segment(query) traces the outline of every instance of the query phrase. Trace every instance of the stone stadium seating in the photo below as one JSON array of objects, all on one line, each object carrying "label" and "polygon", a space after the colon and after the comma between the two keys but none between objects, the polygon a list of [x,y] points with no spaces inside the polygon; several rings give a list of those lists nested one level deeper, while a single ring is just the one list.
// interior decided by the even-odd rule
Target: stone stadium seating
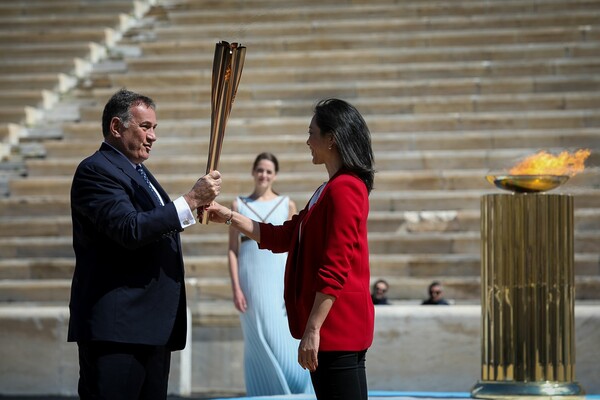
[{"label": "stone stadium seating", "polygon": [[[227,128],[219,169],[224,173],[223,203],[251,190],[250,165],[258,151],[272,151],[280,159],[281,169],[276,188],[302,206],[326,176],[323,166],[312,166],[305,136],[315,102],[323,97],[340,97],[353,103],[363,113],[371,130],[377,169],[369,219],[372,277],[388,279],[392,300],[418,304],[431,280],[443,281],[447,296],[459,304],[479,303],[480,247],[479,212],[481,195],[499,192],[483,178],[490,172],[506,169],[525,156],[541,150],[557,151],[590,148],[588,168],[555,191],[575,195],[575,251],[576,299],[600,301],[600,173],[595,167],[600,161],[600,0],[453,0],[361,0],[345,1],[323,0],[251,0],[247,1],[187,0],[119,1],[22,0],[0,3],[0,158],[0,304],[66,305],[68,298],[73,261],[68,193],[72,175],[78,162],[98,148],[101,140],[100,117],[105,102],[121,86],[151,96],[158,103],[159,137],[148,165],[173,198],[185,192],[205,170],[210,124],[211,71],[215,42],[239,42],[247,47],[247,56],[239,88]],[[217,327],[236,324],[226,265],[227,230],[221,225],[192,226],[182,234],[194,324]],[[197,311],[215,303],[214,314]]]}]

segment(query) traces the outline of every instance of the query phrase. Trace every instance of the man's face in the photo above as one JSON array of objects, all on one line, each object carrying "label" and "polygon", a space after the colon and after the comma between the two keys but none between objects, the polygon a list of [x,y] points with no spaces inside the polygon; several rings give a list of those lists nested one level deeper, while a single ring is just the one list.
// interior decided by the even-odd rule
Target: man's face
[{"label": "man's face", "polygon": [[376,296],[380,298],[384,297],[388,289],[386,284],[381,282],[378,282],[375,287],[375,292]]},{"label": "man's face", "polygon": [[431,290],[430,294],[433,299],[438,300],[442,297],[442,287],[440,286],[433,286],[431,289]]},{"label": "man's face", "polygon": [[114,145],[121,152],[133,163],[138,164],[148,159],[150,155],[152,145],[157,139],[155,130],[157,126],[156,112],[153,109],[142,104],[130,108],[131,118],[126,126],[119,118],[114,117],[111,123],[111,137],[110,144]]}]

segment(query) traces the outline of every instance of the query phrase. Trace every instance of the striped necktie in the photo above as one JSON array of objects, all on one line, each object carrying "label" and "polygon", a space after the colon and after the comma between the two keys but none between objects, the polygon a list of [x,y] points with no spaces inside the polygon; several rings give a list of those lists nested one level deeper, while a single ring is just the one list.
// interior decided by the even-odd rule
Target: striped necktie
[{"label": "striped necktie", "polygon": [[139,165],[136,165],[136,169],[143,178],[147,185],[150,190],[158,200],[159,204],[163,205],[164,203],[163,202],[154,188],[151,183],[141,164],[137,164]]}]

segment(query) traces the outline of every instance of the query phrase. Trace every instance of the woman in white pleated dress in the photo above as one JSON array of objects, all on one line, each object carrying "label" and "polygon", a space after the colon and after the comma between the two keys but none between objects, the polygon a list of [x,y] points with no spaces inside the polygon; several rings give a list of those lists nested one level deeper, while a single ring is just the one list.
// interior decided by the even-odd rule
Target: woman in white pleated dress
[{"label": "woman in white pleated dress", "polygon": [[[239,312],[244,338],[244,364],[246,391],[247,396],[262,396],[313,392],[309,372],[301,368],[297,361],[299,341],[292,337],[289,330],[283,295],[285,266],[287,253],[275,254],[268,250],[260,250],[254,240],[249,239],[230,227],[228,258],[234,305]],[[278,160],[273,154],[264,152],[256,157],[252,170],[255,186],[251,195],[237,197],[232,205],[232,209],[253,219],[279,225],[297,212],[295,204],[288,196],[282,196],[275,192],[272,187],[279,169]]]}]

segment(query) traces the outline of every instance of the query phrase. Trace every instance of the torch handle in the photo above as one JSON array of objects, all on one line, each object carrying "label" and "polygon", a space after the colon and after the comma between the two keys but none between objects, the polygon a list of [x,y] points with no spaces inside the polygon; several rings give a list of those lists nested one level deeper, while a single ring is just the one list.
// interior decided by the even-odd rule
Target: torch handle
[{"label": "torch handle", "polygon": [[[212,77],[211,109],[212,113],[211,118],[211,132],[206,172],[207,174],[214,170],[216,170],[219,162],[227,120],[232,107],[240,80],[244,61],[246,48],[235,43],[230,44],[223,41],[216,45],[214,55]],[[201,224],[208,224],[209,218],[209,213],[204,212],[205,207],[204,205],[201,220]]]}]

